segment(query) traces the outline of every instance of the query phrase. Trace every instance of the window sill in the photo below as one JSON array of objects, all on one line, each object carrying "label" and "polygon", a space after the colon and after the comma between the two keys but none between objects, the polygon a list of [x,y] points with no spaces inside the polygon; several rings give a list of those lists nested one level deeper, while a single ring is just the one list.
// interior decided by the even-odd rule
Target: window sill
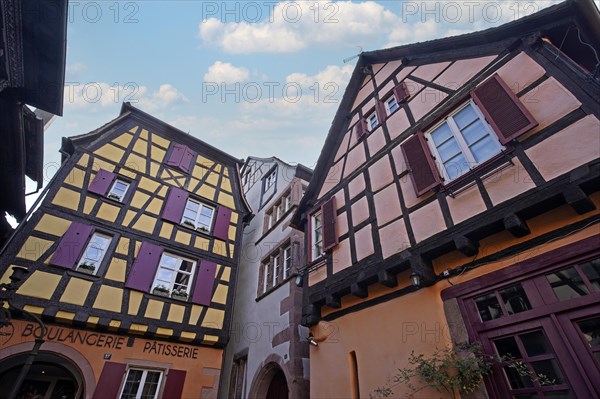
[{"label": "window sill", "polygon": [[180,224],[177,225],[180,227],[182,227],[189,231],[209,237],[213,237],[212,236],[209,231],[200,230],[188,225],[180,223]]},{"label": "window sill", "polygon": [[67,275],[74,277],[80,278],[91,281],[96,282],[94,281],[98,281],[102,278],[99,275],[95,274],[91,274],[73,269],[71,269],[67,271]]}]

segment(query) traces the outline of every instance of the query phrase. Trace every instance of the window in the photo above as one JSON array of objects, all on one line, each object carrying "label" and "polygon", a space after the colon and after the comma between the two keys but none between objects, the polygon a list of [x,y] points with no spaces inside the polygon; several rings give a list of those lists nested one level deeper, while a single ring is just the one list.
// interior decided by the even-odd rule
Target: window
[{"label": "window", "polygon": [[395,95],[391,95],[389,99],[385,101],[385,108],[388,116],[389,115],[390,115],[399,108],[398,102],[397,101]]},{"label": "window", "polygon": [[289,246],[284,249],[283,254],[283,279],[285,280],[290,274],[290,270],[292,262],[292,255],[291,246]]},{"label": "window", "polygon": [[130,368],[128,371],[125,383],[120,396],[121,399],[156,399],[158,395],[163,373],[160,371]]},{"label": "window", "polygon": [[272,280],[272,270],[270,262],[267,262],[265,265],[265,275],[264,273],[265,287],[264,292],[266,292],[271,286],[270,287],[270,283]]},{"label": "window", "polygon": [[196,262],[183,257],[165,252],[162,254],[152,286],[152,292],[159,295],[168,296],[168,294],[188,297],[191,291],[194,272]]},{"label": "window", "polygon": [[214,212],[214,208],[208,206],[198,201],[192,199],[188,199],[186,204],[181,222],[183,224],[198,230],[208,233],[211,229]]},{"label": "window", "polygon": [[112,237],[101,233],[94,233],[89,241],[89,242],[78,265],[77,270],[89,274],[96,274],[102,261],[111,242]]},{"label": "window", "polygon": [[518,313],[528,310],[532,308],[525,292],[520,283],[500,290],[479,296],[474,299],[476,305],[482,322],[496,319],[501,317]]},{"label": "window", "polygon": [[460,176],[479,164],[491,158],[504,148],[500,143],[476,105],[472,101],[448,117],[445,121],[426,134],[432,152],[441,165],[441,171],[446,181],[451,181]]},{"label": "window", "polygon": [[311,232],[312,242],[312,261],[323,255],[322,234],[322,216],[321,212],[318,212],[312,216],[312,228]]},{"label": "window", "polygon": [[107,196],[107,197],[116,200],[122,203],[126,193],[129,188],[130,184],[120,179],[116,179],[111,188]]},{"label": "window", "polygon": [[279,282],[280,262],[280,257],[281,256],[277,255],[273,258],[273,286],[276,286]]},{"label": "window", "polygon": [[234,399],[242,399],[244,389],[246,372],[247,356],[246,356],[237,360],[234,359],[230,381],[229,398]]},{"label": "window", "polygon": [[262,293],[266,293],[268,289],[269,275],[269,271],[270,265],[268,262],[263,264],[263,286]]},{"label": "window", "polygon": [[285,209],[286,213],[291,207],[291,199],[290,195],[289,195],[284,198]]},{"label": "window", "polygon": [[265,182],[265,191],[269,189],[275,183],[276,175],[276,170],[274,170],[266,177]]},{"label": "window", "polygon": [[377,114],[378,113],[374,112],[367,118],[367,127],[368,131],[372,131],[373,130],[377,127],[379,123],[378,119]]}]

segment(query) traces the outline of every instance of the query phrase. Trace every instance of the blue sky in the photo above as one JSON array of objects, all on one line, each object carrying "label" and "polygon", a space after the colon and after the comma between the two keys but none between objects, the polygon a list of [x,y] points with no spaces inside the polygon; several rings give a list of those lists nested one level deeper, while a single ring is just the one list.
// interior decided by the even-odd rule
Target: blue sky
[{"label": "blue sky", "polygon": [[46,184],[60,160],[59,151],[61,137],[86,133],[117,117],[122,102],[126,100],[145,111],[239,158],[253,155],[266,157],[275,155],[288,162],[314,166],[356,60],[343,61],[359,52],[465,33],[501,24],[557,3],[553,1],[443,1],[319,2],[315,1],[259,2],[141,1],[109,1],[70,1],[64,115],[54,121],[45,134]]}]

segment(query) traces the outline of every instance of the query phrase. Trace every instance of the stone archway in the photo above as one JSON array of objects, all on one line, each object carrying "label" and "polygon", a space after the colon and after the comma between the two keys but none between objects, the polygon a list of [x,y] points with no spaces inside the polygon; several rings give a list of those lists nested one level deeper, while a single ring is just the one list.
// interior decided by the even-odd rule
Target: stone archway
[{"label": "stone archway", "polygon": [[248,397],[251,399],[287,399],[290,395],[290,376],[285,365],[280,357],[272,354],[267,357],[263,362],[261,367],[254,377],[251,385]]}]

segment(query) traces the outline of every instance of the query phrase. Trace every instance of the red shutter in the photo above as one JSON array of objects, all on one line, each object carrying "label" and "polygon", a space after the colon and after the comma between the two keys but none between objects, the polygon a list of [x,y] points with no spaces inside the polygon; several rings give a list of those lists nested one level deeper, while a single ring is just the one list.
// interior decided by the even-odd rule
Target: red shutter
[{"label": "red shutter", "polygon": [[335,224],[336,218],[336,214],[335,197],[332,197],[321,206],[322,222],[323,246],[323,250],[325,251],[335,246],[338,242],[338,238],[336,234]]},{"label": "red shutter", "polygon": [[88,188],[88,191],[98,194],[102,196],[107,195],[108,191],[116,177],[116,175],[101,168],[96,174],[94,179]]},{"label": "red shutter", "polygon": [[397,101],[399,104],[404,101],[409,97],[409,95],[405,82],[401,82],[396,86],[394,87],[393,91]]},{"label": "red shutter", "polygon": [[126,283],[126,287],[144,292],[148,292],[153,281],[163,250],[163,248],[157,245],[147,242],[142,242],[142,244],[138,254],[133,264]]},{"label": "red shutter", "polygon": [[362,140],[362,139],[368,132],[365,118],[361,118],[357,124],[355,126],[356,137],[358,141]]},{"label": "red shutter", "polygon": [[162,399],[181,399],[185,380],[186,376],[186,371],[182,370],[170,369],[166,378]]},{"label": "red shutter", "polygon": [[537,123],[531,114],[514,94],[502,79],[496,74],[473,90],[471,94],[475,102],[484,114],[486,119],[498,136],[501,143],[505,144],[528,131],[537,125]]},{"label": "red shutter", "polygon": [[184,172],[189,173],[190,170],[193,162],[196,156],[196,152],[193,151],[186,146],[185,147],[185,148],[183,156],[181,160],[180,167]]},{"label": "red shutter", "polygon": [[161,215],[163,219],[170,221],[174,223],[179,224],[181,221],[188,198],[189,195],[187,191],[176,187],[171,187],[169,191],[165,205]]},{"label": "red shutter", "polygon": [[401,148],[409,169],[410,174],[417,196],[424,194],[441,183],[441,179],[426,142],[424,136],[423,132],[419,132],[401,144]]},{"label": "red shutter", "polygon": [[93,395],[93,399],[117,398],[120,392],[124,376],[126,369],[126,365],[124,364],[112,362],[105,362],[105,363],[98,381]]},{"label": "red shutter", "polygon": [[229,233],[229,227],[231,218],[232,210],[226,207],[222,206],[218,206],[215,224],[214,223],[213,236],[214,236],[225,241],[227,241]]},{"label": "red shutter", "polygon": [[72,222],[67,231],[62,238],[50,261],[50,264],[67,268],[73,268],[80,257],[87,241],[92,231],[92,226],[76,222]]},{"label": "red shutter", "polygon": [[194,287],[194,291],[192,297],[192,302],[205,306],[209,306],[211,302],[213,292],[213,288],[216,270],[216,263],[204,260],[201,260],[198,269],[198,271]]},{"label": "red shutter", "polygon": [[385,108],[384,103],[380,101],[377,101],[376,106],[376,110],[378,121],[380,125],[386,120],[387,116],[387,114]]},{"label": "red shutter", "polygon": [[175,143],[174,143],[171,151],[169,159],[167,161],[167,165],[176,167],[180,167],[185,151],[187,147],[183,145]]}]

